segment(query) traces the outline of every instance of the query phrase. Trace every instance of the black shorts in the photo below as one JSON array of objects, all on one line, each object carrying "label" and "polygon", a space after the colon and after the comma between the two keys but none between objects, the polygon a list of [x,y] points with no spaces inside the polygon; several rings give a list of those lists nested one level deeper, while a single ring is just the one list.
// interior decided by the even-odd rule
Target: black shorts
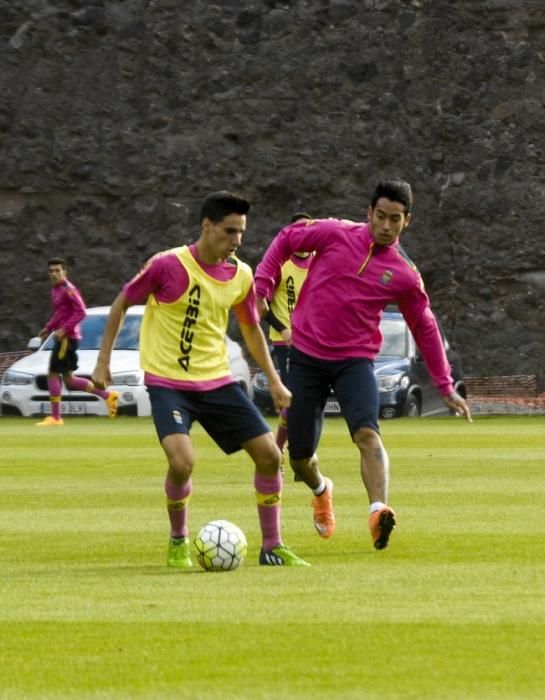
[{"label": "black shorts", "polygon": [[305,354],[293,347],[290,350],[289,363],[288,384],[293,396],[291,405],[288,411],[288,442],[290,457],[300,459],[311,457],[317,449],[322,429],[325,404],[333,389],[352,437],[359,428],[368,427],[378,433],[379,398],[373,362],[363,358],[357,358],[335,361],[318,359]]},{"label": "black shorts", "polygon": [[62,340],[55,339],[53,348],[50,359],[49,372],[61,374],[72,372],[78,368],[78,358],[77,351],[79,344],[79,340],[64,337]]},{"label": "black shorts", "polygon": [[168,435],[178,433],[189,435],[193,422],[198,421],[209,435],[226,454],[231,454],[241,449],[242,443],[270,432],[270,428],[257,409],[237,383],[233,383],[210,391],[184,391],[154,386],[148,386],[154,424],[160,441]]}]

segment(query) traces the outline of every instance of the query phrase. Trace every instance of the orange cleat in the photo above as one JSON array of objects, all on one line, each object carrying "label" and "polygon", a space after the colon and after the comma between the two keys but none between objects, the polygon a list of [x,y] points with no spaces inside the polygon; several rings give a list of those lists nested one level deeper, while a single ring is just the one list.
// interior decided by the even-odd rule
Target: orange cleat
[{"label": "orange cleat", "polygon": [[330,479],[325,477],[326,489],[322,495],[314,497],[311,503],[314,510],[314,525],[317,532],[322,538],[326,539],[332,536],[335,530],[336,524],[332,498],[333,490],[333,483]]},{"label": "orange cleat", "polygon": [[108,397],[106,398],[106,402],[109,412],[110,418],[114,418],[117,414],[119,395],[118,391],[110,391]]},{"label": "orange cleat", "polygon": [[396,525],[396,514],[389,506],[385,506],[370,515],[368,521],[374,546],[377,549],[383,549],[387,547],[389,538],[392,531]]},{"label": "orange cleat", "polygon": [[62,418],[57,419],[51,416],[47,416],[41,421],[34,424],[41,427],[56,426],[61,426],[65,423]]}]

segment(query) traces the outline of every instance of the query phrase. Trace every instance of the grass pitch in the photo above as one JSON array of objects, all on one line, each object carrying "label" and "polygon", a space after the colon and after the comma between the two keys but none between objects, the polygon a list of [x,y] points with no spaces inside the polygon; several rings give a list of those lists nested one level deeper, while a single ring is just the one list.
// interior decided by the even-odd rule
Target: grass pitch
[{"label": "grass pitch", "polygon": [[0,698],[170,698],[255,700],[272,698],[467,699],[543,698],[545,689],[545,417],[478,417],[472,426],[453,418],[383,421],[382,430],[392,463],[391,503],[398,513],[398,526],[386,551],[373,551],[366,523],[367,509],[355,451],[342,419],[327,419],[320,454],[324,472],[335,480],[337,533],[325,542],[312,531],[310,493],[287,474],[284,493],[284,538],[313,568],[283,570],[257,566],[259,536],[250,461],[244,453],[225,458],[198,426],[194,431],[197,458],[190,518],[193,535],[208,519],[227,518],[241,527],[249,540],[248,558],[241,569],[227,573],[177,572],[165,567],[168,526],[163,497],[164,459],[149,419],[67,419],[62,429],[36,429],[30,419],[0,418]]}]

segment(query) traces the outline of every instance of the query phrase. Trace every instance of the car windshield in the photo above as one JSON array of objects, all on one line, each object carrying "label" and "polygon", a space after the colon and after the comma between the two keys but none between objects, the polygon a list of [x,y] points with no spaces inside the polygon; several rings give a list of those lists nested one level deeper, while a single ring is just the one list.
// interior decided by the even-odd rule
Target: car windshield
[{"label": "car windshield", "polygon": [[[82,337],[79,343],[78,350],[98,350],[101,342],[107,317],[106,315],[89,315],[81,322],[81,327]],[[123,326],[116,340],[114,349],[119,350],[138,350],[139,344],[139,334],[142,316],[128,314],[125,318]],[[43,347],[44,351],[53,349],[53,337],[50,338]]]},{"label": "car windshield", "polygon": [[407,342],[407,330],[405,322],[400,319],[383,319],[380,326],[383,337],[383,342],[378,356],[379,358],[388,357],[397,357],[401,358],[406,357],[408,353]]}]

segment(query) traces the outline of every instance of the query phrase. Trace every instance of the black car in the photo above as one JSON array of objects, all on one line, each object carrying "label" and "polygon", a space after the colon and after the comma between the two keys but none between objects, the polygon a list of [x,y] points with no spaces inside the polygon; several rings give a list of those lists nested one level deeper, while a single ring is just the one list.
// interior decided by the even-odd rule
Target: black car
[{"label": "black car", "polygon": [[[383,341],[380,352],[375,361],[375,372],[379,393],[381,418],[392,418],[402,416],[416,417],[443,414],[448,414],[449,410],[444,403],[428,373],[421,355],[403,317],[399,311],[386,311],[381,322]],[[258,372],[253,379],[253,401],[264,414],[276,414],[269,390],[268,380],[263,372]],[[465,398],[466,394],[459,355],[449,346],[447,340],[443,337],[444,346],[451,365],[451,369],[456,391]],[[333,393],[325,405],[325,415],[340,415],[340,407]]]}]

